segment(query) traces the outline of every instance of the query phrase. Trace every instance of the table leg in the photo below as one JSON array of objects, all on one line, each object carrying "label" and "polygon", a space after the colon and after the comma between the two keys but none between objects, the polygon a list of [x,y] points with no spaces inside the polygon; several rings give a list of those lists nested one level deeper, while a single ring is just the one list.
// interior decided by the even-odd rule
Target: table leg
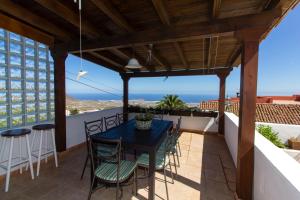
[{"label": "table leg", "polygon": [[148,199],[150,200],[154,200],[155,192],[155,152],[149,152],[149,176],[148,180],[149,184],[149,188]]}]

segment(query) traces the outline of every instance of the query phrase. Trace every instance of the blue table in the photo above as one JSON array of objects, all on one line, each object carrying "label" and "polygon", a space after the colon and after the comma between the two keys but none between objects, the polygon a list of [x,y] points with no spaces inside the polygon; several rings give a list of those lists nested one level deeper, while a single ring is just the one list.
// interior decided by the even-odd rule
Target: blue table
[{"label": "blue table", "polygon": [[173,127],[173,122],[165,120],[153,120],[151,129],[147,131],[140,131],[135,128],[135,120],[131,120],[123,123],[119,126],[110,129],[105,132],[96,134],[91,136],[91,139],[97,138],[116,139],[122,138],[122,146],[126,149],[132,149],[149,153],[149,190],[148,199],[154,199],[155,191],[155,155],[157,150],[167,135],[167,131]]}]

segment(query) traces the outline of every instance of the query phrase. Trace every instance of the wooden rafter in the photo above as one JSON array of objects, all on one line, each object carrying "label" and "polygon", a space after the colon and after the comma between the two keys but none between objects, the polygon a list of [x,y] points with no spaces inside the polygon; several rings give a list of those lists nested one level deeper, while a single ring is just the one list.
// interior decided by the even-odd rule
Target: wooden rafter
[{"label": "wooden rafter", "polygon": [[[133,45],[143,45],[151,43],[162,43],[178,41],[184,41],[188,40],[201,39],[206,37],[228,35],[232,36],[235,31],[248,28],[269,27],[276,18],[280,17],[282,12],[281,9],[274,9],[276,10],[267,11],[257,14],[248,15],[215,20],[213,23],[200,23],[194,24],[184,25],[177,27],[162,27],[156,30],[150,30],[131,33],[125,35],[119,36],[113,36],[102,38],[97,40],[85,41],[83,45],[83,51],[91,51],[127,47]],[[78,51],[78,46],[77,42],[70,42],[65,44],[62,44],[62,48],[66,48],[69,52],[74,52]]]},{"label": "wooden rafter", "polygon": [[65,31],[56,25],[53,24],[47,20],[31,12],[19,5],[9,0],[1,0],[0,7],[0,11],[1,11],[8,14],[13,17],[30,25],[41,30],[43,30],[51,34],[67,41],[71,39],[70,36],[71,34]]},{"label": "wooden rafter", "polygon": [[[152,0],[153,5],[157,13],[160,18],[160,19],[164,25],[170,26],[171,25],[169,16],[165,7],[164,1],[162,0]],[[176,51],[180,58],[183,64],[189,68],[189,66],[186,58],[183,51],[178,42],[173,42],[174,48],[175,46]]]},{"label": "wooden rafter", "polygon": [[119,49],[115,48],[113,49],[111,49],[111,53],[112,53],[125,60],[126,61],[128,61],[130,59],[130,55]]},{"label": "wooden rafter", "polygon": [[[129,32],[133,32],[135,31],[134,27],[132,27],[122,15],[113,5],[110,1],[104,0],[105,1],[99,0],[90,0],[104,13],[116,24],[122,28]],[[156,52],[157,53],[153,54],[154,59],[161,65],[166,67],[166,68],[170,69],[170,67],[168,63]],[[147,54],[148,50],[144,45],[143,50],[143,52],[144,50]],[[151,67],[145,66],[149,69],[148,70],[152,71],[153,69],[153,67]]]},{"label": "wooden rafter", "polygon": [[131,27],[127,21],[118,10],[114,7],[110,1],[106,0],[91,0],[93,3],[115,23],[119,26],[128,31],[129,32],[133,32],[134,30],[134,29],[132,26]]},{"label": "wooden rafter", "polygon": [[13,19],[1,13],[0,14],[0,27],[4,28],[5,29],[16,33],[21,34],[24,36],[29,37],[35,40],[48,45],[49,46],[53,45],[54,43],[54,37],[36,29],[30,26],[19,21]]},{"label": "wooden rafter", "polygon": [[117,62],[116,61],[109,58],[105,56],[98,52],[88,52],[95,57],[96,57],[104,61],[106,61],[106,62],[111,64],[120,68],[124,67],[125,66]]},{"label": "wooden rafter", "polygon": [[174,42],[173,44],[177,52],[177,53],[179,56],[181,60],[183,65],[187,67],[187,69],[190,67],[188,63],[185,55],[179,43],[180,42]]},{"label": "wooden rafter", "polygon": [[210,14],[212,19],[213,19],[217,18],[220,12],[221,4],[222,0],[213,0],[209,1],[211,2],[211,10]]},{"label": "wooden rafter", "polygon": [[[59,16],[65,20],[78,28],[79,28],[79,18],[78,13],[76,13],[72,10],[67,7],[62,3],[58,2],[60,1],[39,0],[33,0],[45,8],[49,10],[55,14]],[[95,38],[100,37],[98,36],[103,34],[100,31],[87,21],[87,22],[82,23],[82,32],[88,36],[92,38]]]},{"label": "wooden rafter", "polygon": [[[79,28],[80,24],[79,25],[79,20],[78,13],[76,13],[72,10],[67,7],[62,3],[58,1],[38,0],[33,0],[45,8],[49,10],[60,17],[65,20],[69,23]],[[104,35],[106,35],[105,34],[96,28],[90,23],[87,21],[82,24],[83,31],[82,31],[84,35],[85,35],[89,38],[98,38]],[[109,63],[116,66],[116,67],[120,67],[119,63],[108,58],[106,56],[100,55],[97,53],[92,56],[96,56]]]},{"label": "wooden rafter", "polygon": [[[122,67],[121,68],[111,64],[112,63],[107,62],[100,58],[101,57],[97,55],[93,55],[93,52],[88,52],[90,53],[83,53],[82,57],[85,59],[94,63],[102,63],[102,66],[111,70],[118,72],[122,72],[123,73],[127,71]],[[79,54],[75,54],[73,55],[79,56]]]}]

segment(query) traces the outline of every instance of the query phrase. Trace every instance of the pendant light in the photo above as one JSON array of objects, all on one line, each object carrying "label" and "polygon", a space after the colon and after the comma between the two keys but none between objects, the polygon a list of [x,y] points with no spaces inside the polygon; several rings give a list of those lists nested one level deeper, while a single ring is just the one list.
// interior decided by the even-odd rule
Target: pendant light
[{"label": "pendant light", "polygon": [[142,66],[139,62],[135,57],[135,52],[134,47],[132,47],[133,53],[132,59],[131,57],[128,62],[128,63],[125,67],[125,68],[130,69],[138,69],[142,68]]},{"label": "pendant light", "polygon": [[[81,14],[82,4],[81,0],[78,1],[79,7],[79,20],[80,36],[80,69],[77,75],[77,80],[80,80],[80,78],[86,75],[87,75],[88,72],[83,70],[83,68],[82,70],[83,66],[82,62],[83,64],[82,51],[82,19]],[[77,3],[77,0],[74,0],[74,3]]]}]

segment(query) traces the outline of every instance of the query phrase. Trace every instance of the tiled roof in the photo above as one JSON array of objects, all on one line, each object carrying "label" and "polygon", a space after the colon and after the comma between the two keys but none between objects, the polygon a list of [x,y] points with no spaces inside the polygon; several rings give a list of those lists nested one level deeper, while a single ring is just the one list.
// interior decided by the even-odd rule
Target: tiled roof
[{"label": "tiled roof", "polygon": [[[300,125],[300,105],[292,104],[279,104],[261,103],[257,103],[256,108],[256,121],[259,122],[273,123],[288,124],[295,124]],[[218,109],[218,102],[214,101],[212,102],[201,102],[200,107],[201,109],[206,110],[212,110],[217,111]],[[231,112],[237,115],[238,117],[239,113],[239,103],[235,102],[236,103],[231,103],[231,105],[230,106],[226,106],[226,111]]]}]

